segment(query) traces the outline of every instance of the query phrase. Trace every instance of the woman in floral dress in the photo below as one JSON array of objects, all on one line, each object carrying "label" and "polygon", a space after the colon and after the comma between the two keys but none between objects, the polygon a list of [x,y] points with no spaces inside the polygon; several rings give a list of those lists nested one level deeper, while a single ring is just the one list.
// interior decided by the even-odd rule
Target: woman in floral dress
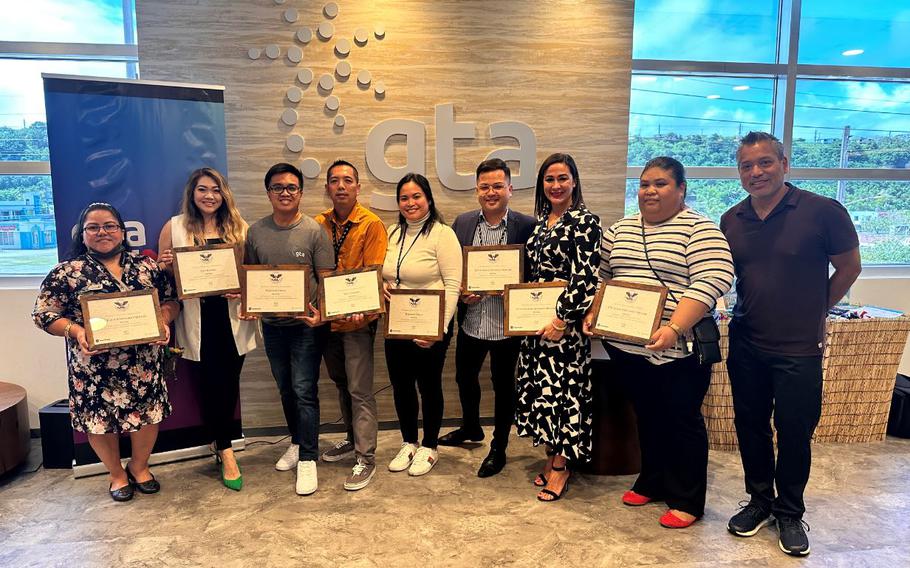
[{"label": "woman in floral dress", "polygon": [[538,174],[535,201],[535,212],[539,220],[526,246],[531,280],[540,282],[565,281],[567,286],[558,299],[555,318],[536,334],[523,339],[518,365],[517,383],[518,397],[516,419],[518,435],[531,437],[535,445],[545,444],[548,458],[543,471],[533,483],[541,489],[537,496],[540,501],[555,501],[564,494],[570,474],[568,462],[585,462],[590,459],[592,418],[591,414],[590,339],[582,333],[583,318],[596,293],[602,233],[598,217],[587,210],[583,204],[581,184],[574,159],[566,154],[553,154],[542,163]]},{"label": "woman in floral dress", "polygon": [[[74,429],[87,434],[90,445],[110,472],[109,492],[114,501],[128,501],[133,497],[134,489],[144,493],[155,493],[161,488],[149,469],[148,461],[158,433],[158,425],[171,411],[161,370],[162,351],[168,340],[157,343],[93,351],[89,349],[79,299],[82,294],[157,289],[163,319],[168,326],[180,311],[167,278],[154,261],[129,249],[121,216],[112,205],[93,202],[80,215],[70,259],[56,265],[42,282],[33,313],[35,324],[50,334],[66,337],[71,421]],[[119,434],[129,432],[132,448],[132,458],[125,468],[120,465]]]}]

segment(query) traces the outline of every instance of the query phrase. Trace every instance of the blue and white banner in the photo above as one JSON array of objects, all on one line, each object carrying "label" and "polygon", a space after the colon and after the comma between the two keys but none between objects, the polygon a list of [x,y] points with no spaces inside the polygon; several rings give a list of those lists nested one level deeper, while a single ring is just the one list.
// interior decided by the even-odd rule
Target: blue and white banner
[{"label": "blue and white banner", "polygon": [[[59,256],[64,259],[71,246],[74,227],[82,210],[93,201],[110,203],[119,210],[127,227],[127,237],[133,248],[155,257],[160,230],[166,221],[178,212],[185,182],[193,170],[207,165],[227,175],[223,87],[44,74],[47,127]],[[167,383],[174,412],[162,425],[155,451],[164,452],[209,443],[200,418],[197,383],[188,365],[181,363],[178,367],[178,379]],[[98,461],[83,436],[75,435],[77,465]],[[239,413],[234,437],[240,437]]]}]

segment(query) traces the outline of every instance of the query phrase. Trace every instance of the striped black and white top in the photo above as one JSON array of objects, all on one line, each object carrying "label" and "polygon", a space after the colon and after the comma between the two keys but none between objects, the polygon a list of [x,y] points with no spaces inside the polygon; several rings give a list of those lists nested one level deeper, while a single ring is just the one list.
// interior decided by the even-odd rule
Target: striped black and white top
[{"label": "striped black and white top", "polygon": [[[603,281],[612,278],[622,281],[654,285],[666,285],[670,289],[660,325],[667,324],[681,298],[690,298],[701,302],[713,310],[717,299],[731,289],[734,275],[733,263],[728,243],[714,222],[691,209],[685,209],[675,216],[657,225],[643,224],[650,266],[646,260],[640,213],[624,217],[604,232],[599,276]],[[691,341],[690,331],[687,338],[679,340],[675,346],[660,353],[650,351],[639,345],[611,339],[610,344],[626,352],[643,355],[653,364],[663,364],[690,354],[687,341]],[[664,284],[655,275],[651,268],[659,272]]]},{"label": "striped black and white top", "polygon": [[[503,326],[504,314],[503,296],[491,295],[484,295],[478,303],[467,306],[464,319],[461,326],[461,331],[477,339],[496,341],[505,339]],[[490,226],[481,211],[473,240],[473,246],[487,246],[504,245],[507,241],[507,227],[509,210],[497,226]]]}]

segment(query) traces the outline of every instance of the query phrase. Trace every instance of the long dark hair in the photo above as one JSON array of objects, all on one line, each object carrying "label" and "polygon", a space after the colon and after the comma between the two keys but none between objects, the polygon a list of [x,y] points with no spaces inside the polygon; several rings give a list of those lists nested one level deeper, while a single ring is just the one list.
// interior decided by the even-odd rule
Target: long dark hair
[{"label": "long dark hair", "polygon": [[[430,184],[426,177],[420,174],[411,172],[407,174],[399,180],[396,189],[396,201],[400,199],[401,189],[408,183],[412,182],[419,186],[424,193],[428,203],[429,211],[429,216],[417,236],[428,235],[432,229],[433,225],[437,222],[444,224],[443,218],[436,208]],[[398,222],[397,229],[399,233],[398,242],[402,242],[407,226],[407,221],[399,208]]]},{"label": "long dark hair", "polygon": [[545,174],[549,167],[557,163],[562,163],[566,165],[569,170],[572,177],[575,182],[570,209],[575,209],[584,205],[582,193],[582,186],[577,167],[575,162],[571,155],[563,153],[554,153],[545,159],[541,165],[537,177],[535,197],[535,215],[539,217],[549,213],[551,209],[551,205],[544,192],[543,183]]},{"label": "long dark hair", "polygon": [[215,169],[208,167],[203,167],[192,172],[185,185],[181,210],[184,217],[184,227],[195,245],[205,245],[203,215],[196,204],[194,198],[196,186],[200,178],[204,176],[212,178],[221,189],[222,204],[215,214],[217,225],[220,235],[226,243],[240,243],[244,242],[247,226],[241,217],[235,203],[234,197],[226,178]]},{"label": "long dark hair", "polygon": [[93,211],[100,210],[107,211],[112,214],[123,233],[123,238],[122,245],[125,252],[130,250],[125,229],[125,225],[119,212],[115,207],[108,203],[96,202],[88,205],[81,213],[77,224],[69,254],[68,261],[86,253],[88,249],[85,244],[83,239],[84,225],[87,215]]}]

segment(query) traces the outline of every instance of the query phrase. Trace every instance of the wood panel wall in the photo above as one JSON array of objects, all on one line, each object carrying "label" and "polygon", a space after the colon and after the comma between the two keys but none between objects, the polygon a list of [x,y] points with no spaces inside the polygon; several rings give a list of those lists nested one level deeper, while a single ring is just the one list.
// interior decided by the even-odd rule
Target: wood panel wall
[{"label": "wood panel wall", "polygon": [[[456,170],[468,174],[497,145],[488,139],[489,122],[511,120],[530,124],[536,136],[538,162],[554,151],[569,152],[576,158],[587,204],[607,225],[622,214],[626,159],[633,4],[632,0],[549,1],[338,1],[339,14],[330,20],[322,12],[326,2],[258,0],[136,0],[141,79],[224,85],[229,178],[243,216],[251,222],[271,212],[262,185],[263,174],[274,162],[315,158],[322,166],[318,179],[306,179],[303,212],[312,215],[330,206],[323,193],[325,166],[338,157],[349,159],[361,169],[362,201],[369,204],[374,193],[394,194],[394,185],[374,178],[364,164],[365,141],[371,128],[382,120],[405,117],[427,125],[426,168],[439,208],[447,219],[476,206],[473,193],[443,189],[435,177],[435,104],[454,103],[456,121],[475,123],[476,140],[455,142]],[[262,349],[249,356],[241,384],[246,426],[283,425],[280,407]],[[325,94],[316,85],[321,74],[332,73],[339,60],[349,61],[353,71],[347,82],[336,79],[333,93],[347,122],[343,128],[332,126],[335,114],[324,109]],[[446,417],[460,415],[453,376],[454,344],[445,373]],[[321,382],[323,420],[338,416],[333,389],[326,377]],[[516,190],[512,206],[530,213],[533,201],[533,189]],[[280,58],[250,60],[249,48],[265,49],[270,43],[280,46]],[[380,341],[376,347],[376,389],[388,384]],[[380,420],[395,420],[389,389],[380,394]],[[386,150],[391,165],[404,164],[404,144],[392,143]],[[290,134],[303,135],[306,148],[299,154],[284,147]],[[327,21],[334,26],[334,38],[323,42],[315,32],[319,23]],[[301,119],[292,128],[279,119],[286,108],[296,108]],[[351,40],[351,53],[344,59],[333,51],[339,38]],[[371,89],[360,88],[355,75],[365,68],[372,74]],[[314,80],[308,87],[296,81],[298,70],[312,69]],[[285,57],[289,46],[302,47],[303,57],[297,65]],[[352,39],[358,27],[370,30],[368,41],[361,48]],[[295,33],[305,27],[315,31],[308,44],[296,42]],[[286,90],[295,85],[304,90],[297,104],[287,101]],[[288,8],[298,11],[298,21],[289,24],[283,16]],[[372,88],[380,80],[386,87],[385,97],[377,97]],[[378,24],[386,30],[381,41],[373,34]],[[491,396],[484,395],[484,410],[489,415]],[[376,211],[388,223],[395,214]]]}]

